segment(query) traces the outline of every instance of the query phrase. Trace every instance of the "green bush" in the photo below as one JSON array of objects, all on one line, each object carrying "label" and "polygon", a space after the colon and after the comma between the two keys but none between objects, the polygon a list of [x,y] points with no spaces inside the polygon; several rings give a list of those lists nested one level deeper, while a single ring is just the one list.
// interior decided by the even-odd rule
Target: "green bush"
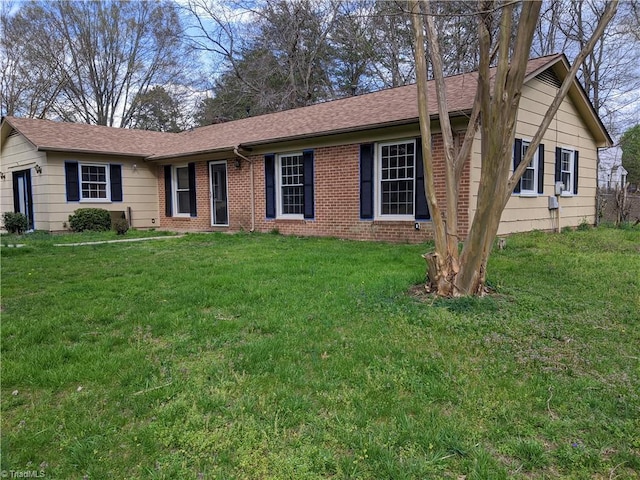
[{"label": "green bush", "polygon": [[20,213],[9,212],[5,212],[2,217],[3,217],[3,221],[4,227],[9,233],[14,234],[21,234],[28,229],[28,219],[24,214]]},{"label": "green bush", "polygon": [[593,227],[586,219],[585,217],[577,227],[576,230],[580,231],[584,231],[592,229]]},{"label": "green bush", "polygon": [[128,221],[125,219],[118,219],[113,222],[113,228],[119,236],[120,235],[124,235],[128,231],[129,227]]},{"label": "green bush", "polygon": [[111,226],[111,217],[108,210],[97,208],[82,208],[76,210],[73,214],[69,216],[69,224],[71,229],[77,232],[87,231],[101,231],[110,230]]}]

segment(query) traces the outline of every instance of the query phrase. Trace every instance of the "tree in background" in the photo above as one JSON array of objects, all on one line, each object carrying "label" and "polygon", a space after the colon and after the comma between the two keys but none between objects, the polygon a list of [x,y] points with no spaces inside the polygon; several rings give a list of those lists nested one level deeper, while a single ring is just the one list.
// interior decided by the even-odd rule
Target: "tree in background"
[{"label": "tree in background", "polygon": [[[9,71],[4,73],[3,90],[3,108],[15,115],[54,116],[67,120],[93,124],[124,127],[129,126],[141,104],[133,100],[157,85],[164,86],[185,81],[184,73],[188,59],[181,38],[182,27],[176,4],[168,0],[156,2],[134,2],[115,0],[76,2],[50,2],[41,0],[22,4],[3,15],[3,29],[2,58]],[[16,79],[20,79],[21,87],[16,89]]]},{"label": "tree in background", "polygon": [[622,149],[622,165],[627,171],[627,182],[637,187],[640,186],[640,125],[636,125],[625,132],[622,136],[620,141],[620,145]]},{"label": "tree in background", "polygon": [[63,62],[64,48],[63,39],[58,35],[44,35],[41,29],[49,27],[37,18],[33,19],[14,14],[18,5],[10,2],[0,2],[0,114],[22,116],[37,118],[44,118],[52,112],[62,89],[66,82],[65,76],[60,74],[56,66]]},{"label": "tree in background", "polygon": [[[215,108],[217,118],[233,119],[308,105],[333,97],[333,85],[331,81],[334,53],[328,39],[337,15],[338,4],[330,2],[271,0],[264,3],[260,8],[242,7],[247,14],[252,16],[253,22],[239,25],[229,18],[230,14],[209,0],[191,0],[186,7],[195,20],[190,32],[193,48],[213,54],[223,63],[225,69],[217,77],[213,86],[214,97],[201,105]],[[211,116],[198,114],[198,118],[207,118]],[[211,28],[212,24],[217,26],[214,34]]]},{"label": "tree in background", "polygon": [[[538,147],[543,136],[575,79],[579,66],[592,51],[617,9],[617,0],[608,4],[592,33],[584,45],[550,105],[519,166],[511,174],[512,152],[517,114],[528,61],[541,6],[541,2],[523,2],[520,11],[516,12],[514,2],[481,1],[478,5],[478,49],[479,65],[476,96],[466,132],[460,148],[456,148],[448,111],[444,83],[443,57],[441,53],[441,38],[434,21],[431,2],[427,1],[410,0],[416,49],[415,53],[420,124],[427,199],[434,227],[435,251],[424,256],[428,266],[428,287],[441,296],[479,295],[484,292],[488,259],[498,230],[501,216],[515,185],[519,181]],[[458,192],[464,165],[468,160],[474,136],[479,128],[481,141],[481,168],[476,210],[460,252],[458,230]],[[429,51],[428,56],[433,72],[438,109],[438,116],[444,144],[446,201],[442,206],[435,196],[434,169],[431,140],[430,113],[427,107],[427,66],[425,48],[425,22]],[[499,25],[497,35],[492,34],[496,18]],[[495,61],[495,70],[492,76],[490,67]],[[514,21],[517,26],[515,38],[513,34]]]},{"label": "tree in background", "polygon": [[[628,125],[628,112],[623,111],[625,106],[640,100],[640,34],[640,17],[637,13],[640,9],[637,1],[621,3],[619,7],[620,13],[610,22],[590,53],[581,61],[578,77],[593,105],[612,136],[618,136]],[[532,51],[535,55],[545,55],[561,52],[565,53],[572,64],[591,36],[608,3],[595,0],[545,0],[543,4],[543,9],[534,40]]]},{"label": "tree in background", "polygon": [[163,86],[156,86],[143,93],[138,93],[134,99],[133,104],[134,113],[131,120],[131,128],[164,132],[171,132],[176,133],[186,129],[188,122],[186,118],[179,99],[176,95],[171,95]]}]

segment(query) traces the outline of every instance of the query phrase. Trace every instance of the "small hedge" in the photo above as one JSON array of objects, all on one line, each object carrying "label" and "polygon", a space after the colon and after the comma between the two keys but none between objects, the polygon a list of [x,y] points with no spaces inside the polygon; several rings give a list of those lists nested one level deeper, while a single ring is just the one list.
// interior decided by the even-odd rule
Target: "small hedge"
[{"label": "small hedge", "polygon": [[23,213],[6,212],[2,215],[4,228],[11,234],[21,234],[25,232],[28,228],[28,219]]},{"label": "small hedge", "polygon": [[69,224],[71,229],[76,232],[89,231],[106,231],[111,229],[111,217],[108,210],[97,208],[83,208],[75,210],[74,214],[69,216]]},{"label": "small hedge", "polygon": [[120,235],[125,235],[129,228],[128,220],[124,219],[118,219],[113,222],[113,228],[119,236]]}]

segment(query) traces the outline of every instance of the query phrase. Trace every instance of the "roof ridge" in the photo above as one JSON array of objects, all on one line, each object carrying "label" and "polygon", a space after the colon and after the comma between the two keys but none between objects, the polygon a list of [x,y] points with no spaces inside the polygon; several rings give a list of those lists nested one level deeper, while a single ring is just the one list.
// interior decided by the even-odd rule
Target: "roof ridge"
[{"label": "roof ridge", "polygon": [[[288,108],[253,116],[229,120],[230,121],[216,123],[193,128],[179,133],[180,135],[192,133],[204,129],[213,129],[220,125],[243,121],[250,119],[258,118],[303,109],[340,102],[345,102],[355,98],[368,96],[416,86],[416,82],[412,82],[407,84],[387,87],[357,95],[353,95],[321,101],[308,105]],[[462,72],[444,77],[445,81],[451,79],[464,76],[472,75],[477,73],[478,69],[466,72]],[[547,58],[561,57],[563,53],[553,53],[555,54],[544,55],[537,57],[531,58],[526,62],[536,61]],[[434,81],[434,79],[429,79],[428,84]],[[495,65],[491,70],[496,69]]]},{"label": "roof ridge", "polygon": [[[179,133],[91,125],[60,121],[6,117],[2,120],[3,136],[6,132],[5,123],[19,131],[38,149],[81,153],[121,155],[132,155],[154,160],[227,152],[240,145],[265,145],[285,141],[367,130],[393,125],[402,125],[418,121],[416,83],[386,88],[359,95],[340,98],[314,104],[201,127]],[[446,77],[448,109],[451,115],[458,115],[471,109],[477,83],[472,80],[477,77],[477,70]],[[566,58],[563,53],[558,53],[528,60],[527,71],[529,75],[554,65],[557,58]],[[430,111],[437,112],[434,95],[429,95]],[[433,88],[434,81],[429,80],[429,89]]]}]

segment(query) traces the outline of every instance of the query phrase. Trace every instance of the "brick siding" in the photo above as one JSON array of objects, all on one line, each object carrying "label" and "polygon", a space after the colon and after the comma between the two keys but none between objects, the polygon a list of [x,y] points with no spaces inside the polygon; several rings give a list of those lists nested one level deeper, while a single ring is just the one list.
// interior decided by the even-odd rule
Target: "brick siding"
[{"label": "brick siding", "polygon": [[[420,221],[421,230],[415,230],[415,221],[360,220],[359,144],[314,148],[314,184],[315,218],[302,220],[267,219],[265,213],[264,156],[250,156],[254,169],[255,211],[255,230],[262,232],[278,231],[287,235],[314,236],[327,236],[359,240],[418,243],[432,239],[432,222]],[[251,227],[251,189],[250,166],[243,160],[240,169],[236,168],[234,159],[230,159],[227,166],[228,186],[229,227],[211,227],[210,184],[208,162],[196,163],[197,207],[198,216],[193,218],[165,217],[164,167],[158,167],[160,207],[160,227],[169,229],[197,231],[249,231]],[[459,193],[459,225],[461,238],[466,235],[469,222],[469,161],[464,170]],[[443,148],[441,135],[434,135],[433,149],[436,160],[435,171],[436,193],[438,199],[444,207],[445,195]]]}]

